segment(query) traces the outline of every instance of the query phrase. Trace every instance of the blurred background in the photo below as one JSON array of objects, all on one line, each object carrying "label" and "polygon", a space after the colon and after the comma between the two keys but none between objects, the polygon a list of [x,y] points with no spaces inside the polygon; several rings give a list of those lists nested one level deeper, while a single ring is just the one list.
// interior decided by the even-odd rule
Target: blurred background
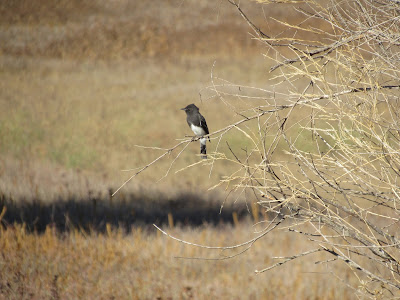
[{"label": "blurred background", "polygon": [[[0,65],[0,190],[4,197],[50,203],[55,200],[75,198],[79,200],[93,198],[109,200],[109,195],[137,170],[163,153],[159,150],[145,149],[136,146],[170,148],[192,132],[187,125],[185,113],[179,109],[194,102],[206,118],[211,132],[218,130],[240,118],[221,101],[209,87],[218,80],[224,84],[234,83],[246,86],[264,87],[268,84],[268,67],[271,63],[262,57],[265,50],[253,36],[249,27],[233,5],[226,1],[153,1],[146,3],[138,1],[3,1],[0,5]],[[209,165],[199,165],[175,174],[176,171],[199,161],[199,143],[192,143],[173,165],[167,177],[163,178],[180,149],[175,151],[125,185],[114,199],[134,197],[137,204],[144,195],[159,199],[186,203],[182,195],[220,201],[226,197],[217,190],[207,191],[232,170],[226,162]],[[288,13],[284,6],[269,5],[268,9],[252,1],[243,1],[241,6],[252,19],[268,31],[278,24],[266,22],[267,14],[284,20],[296,16],[292,11]],[[230,146],[244,148],[248,142],[237,135],[228,135]],[[208,152],[212,153],[217,145],[216,141],[208,144]],[[221,143],[220,150],[226,149],[225,143]]]},{"label": "blurred background", "polygon": [[[268,84],[268,62],[264,61],[260,44],[251,37],[248,26],[228,1],[190,1],[152,1],[148,3],[136,1],[3,1],[0,5],[0,62],[1,66],[0,113],[0,143],[2,182],[21,181],[20,173],[31,171],[32,188],[47,197],[62,180],[73,180],[70,173],[78,173],[98,183],[95,189],[114,189],[132,174],[120,171],[143,166],[159,155],[159,151],[138,148],[134,145],[170,148],[191,132],[180,108],[194,102],[206,118],[211,131],[215,131],[232,122],[236,116],[206,88],[212,84],[210,75],[243,85],[260,86]],[[195,191],[199,188],[208,188],[213,181],[202,175],[198,177],[200,171],[198,168],[176,176],[169,176],[156,185],[163,189],[183,189]],[[156,188],[155,183],[167,169],[172,161],[173,154],[138,177],[124,189],[130,189],[139,184]],[[178,161],[176,170],[198,160],[198,146],[193,143]],[[268,13],[255,3],[244,1],[241,5],[254,19],[262,21]],[[30,195],[29,184],[19,184],[11,188],[1,187],[16,196]],[[225,172],[216,168],[213,173],[214,179]],[[209,151],[213,151],[214,144],[209,144]]]}]

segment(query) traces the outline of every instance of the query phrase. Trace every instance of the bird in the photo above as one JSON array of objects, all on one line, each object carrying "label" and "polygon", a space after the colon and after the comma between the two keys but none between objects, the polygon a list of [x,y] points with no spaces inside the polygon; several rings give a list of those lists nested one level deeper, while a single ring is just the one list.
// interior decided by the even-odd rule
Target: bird
[{"label": "bird", "polygon": [[[206,149],[206,138],[203,138],[203,136],[209,134],[209,130],[205,119],[201,114],[198,107],[194,104],[190,104],[180,110],[185,110],[187,117],[187,122],[189,126],[196,136],[201,137],[200,140],[200,154],[202,154],[201,158],[205,159],[207,158]],[[210,138],[208,136],[208,140],[211,142]]]}]

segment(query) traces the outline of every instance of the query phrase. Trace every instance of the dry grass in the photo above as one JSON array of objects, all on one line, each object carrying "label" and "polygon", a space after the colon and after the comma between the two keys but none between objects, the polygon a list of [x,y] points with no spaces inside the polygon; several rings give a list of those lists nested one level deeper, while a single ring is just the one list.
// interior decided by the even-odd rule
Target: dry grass
[{"label": "dry grass", "polygon": [[[23,159],[47,161],[67,167],[90,170],[121,182],[127,175],[119,170],[141,166],[156,156],[160,152],[136,148],[135,145],[155,146],[164,148],[172,145],[178,140],[191,132],[186,123],[184,113],[178,109],[189,103],[199,103],[199,91],[208,83],[213,60],[202,58],[176,63],[151,61],[108,64],[99,64],[91,62],[81,65],[73,62],[4,58],[3,65],[5,69],[18,69],[0,74],[0,152],[4,155]],[[209,121],[211,130],[215,130],[224,126],[236,118],[232,112],[226,110],[223,104],[209,102],[200,106],[202,111]],[[232,67],[230,61],[218,60],[215,73],[222,77],[230,74],[242,79],[241,71],[251,74],[247,80],[249,84],[254,83],[258,74],[262,76],[264,66],[254,70],[241,63]],[[193,185],[201,177],[205,187],[209,186],[213,178],[219,178],[225,170],[215,168],[212,179],[205,178],[198,170],[191,172],[191,176],[170,177],[165,180],[184,187]],[[160,179],[172,161],[172,155],[159,164],[155,171],[144,174],[139,180],[146,182]],[[174,171],[196,161],[199,150],[196,143],[189,147],[190,151],[181,158]],[[213,151],[217,143],[209,144],[209,151]],[[244,139],[238,139],[233,144],[240,143]],[[207,174],[210,168],[203,168]]]},{"label": "dry grass", "polygon": [[[245,32],[234,34],[245,27],[237,18],[233,18],[235,12],[227,9],[226,3],[221,6],[210,3],[200,4],[196,1],[186,1],[182,4],[177,1],[153,1],[149,4],[132,1],[107,3],[103,1],[60,1],[56,3],[49,1],[28,1],[21,0],[10,3],[0,3],[0,10],[4,16],[0,22],[3,26],[0,50],[6,55],[26,55],[36,57],[77,59],[81,61],[89,59],[114,60],[134,59],[140,57],[157,57],[169,55],[177,57],[214,52],[223,52],[230,47],[238,49],[230,54],[239,53],[254,46],[255,42],[247,39]],[[228,35],[232,37],[228,41],[229,45],[218,42]],[[201,22],[192,22],[202,18]],[[242,47],[234,47],[241,43]]]},{"label": "dry grass", "polygon": [[[190,103],[197,103],[208,120],[210,129],[214,131],[237,119],[237,115],[218,101],[205,101],[211,94],[203,88],[210,85],[210,75],[250,86],[263,86],[267,80],[268,63],[262,57],[258,43],[250,38],[246,27],[228,3],[213,4],[194,1],[177,1],[146,4],[118,2],[111,4],[96,2],[61,1],[54,4],[41,1],[20,1],[0,3],[0,8],[4,13],[0,29],[1,64],[0,79],[0,151],[6,158],[11,156],[26,160],[48,161],[70,168],[90,170],[121,182],[127,175],[118,171],[141,166],[156,156],[159,152],[139,149],[135,145],[167,147],[190,132],[185,123],[185,115],[178,109]],[[180,176],[167,178],[166,183],[192,188],[195,182],[203,182],[205,188],[228,171],[223,163],[220,168],[214,168],[212,177],[206,180],[198,169]],[[147,172],[139,180],[147,183],[159,179],[173,161],[170,156],[152,172]],[[191,145],[190,152],[182,157],[173,171],[197,161],[198,145]],[[246,9],[259,19],[265,17],[255,4],[246,3]],[[239,136],[231,141],[232,145],[246,145],[247,140]],[[165,51],[156,41],[162,37],[169,43]],[[275,8],[274,14],[285,16],[280,8]],[[215,150],[216,143],[210,143],[209,151]]]},{"label": "dry grass", "polygon": [[[114,299],[206,299],[210,297],[221,299],[274,299],[278,298],[301,299],[352,299],[354,291],[345,285],[353,283],[352,271],[341,264],[314,264],[329,258],[319,252],[310,259],[302,259],[257,276],[254,271],[283,260],[272,258],[293,255],[300,251],[309,250],[309,243],[294,233],[283,230],[273,231],[243,254],[228,260],[199,260],[190,258],[223,258],[245,249],[233,251],[208,250],[181,244],[163,235],[153,227],[145,224],[153,223],[164,224],[162,228],[172,235],[190,242],[212,246],[229,246],[243,242],[255,236],[254,231],[262,228],[252,226],[254,221],[263,220],[264,216],[258,216],[256,206],[252,206],[252,220],[237,209],[232,210],[231,203],[226,203],[222,215],[218,216],[220,195],[199,198],[195,195],[181,195],[176,198],[170,193],[166,202],[163,194],[137,187],[128,189],[111,201],[104,190],[108,180],[87,176],[83,171],[78,173],[58,167],[36,163],[24,163],[9,159],[2,162],[3,180],[1,190],[16,194],[21,198],[7,199],[8,192],[2,196],[1,206],[7,208],[0,215],[0,267],[0,299]],[[235,221],[235,211],[239,212],[240,222]],[[201,227],[192,226],[199,217]],[[171,215],[176,228],[168,218],[167,214]],[[338,275],[344,281],[337,280],[334,274]],[[175,256],[187,257],[191,259],[179,259]],[[206,224],[216,222],[218,226]],[[228,224],[234,222],[235,226]]]},{"label": "dry grass", "polygon": [[[298,248],[307,249],[307,244],[282,231],[277,232],[255,244],[246,254],[229,260],[211,261],[173,258],[177,256],[191,258],[196,257],[221,258],[232,253],[207,250],[185,246],[153,232],[145,232],[136,227],[127,235],[109,228],[105,234],[85,233],[77,230],[65,235],[58,234],[49,227],[43,235],[27,234],[23,227],[19,225],[13,228],[1,231],[0,247],[1,251],[0,262],[2,269],[0,276],[0,297],[6,299],[181,299],[275,299],[279,298],[294,299],[348,299],[353,297],[353,291],[332,283],[331,268],[326,268],[323,264],[315,265],[308,260],[303,260],[270,273],[262,275],[254,275],[254,268],[259,268],[276,261],[270,257],[292,255]],[[205,227],[195,229],[185,228],[176,228],[169,230],[172,234],[197,243],[220,246],[243,242],[243,238],[252,230],[250,224],[244,223],[237,227],[225,226],[217,228]],[[348,271],[342,267],[333,271],[339,272],[346,279]],[[323,256],[316,255],[315,258],[322,260]]]}]

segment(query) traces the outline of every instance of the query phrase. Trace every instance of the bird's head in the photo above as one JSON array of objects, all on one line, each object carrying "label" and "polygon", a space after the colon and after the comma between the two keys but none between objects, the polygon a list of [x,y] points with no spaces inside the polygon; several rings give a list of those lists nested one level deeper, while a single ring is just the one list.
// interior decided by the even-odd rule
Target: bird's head
[{"label": "bird's head", "polygon": [[199,109],[196,105],[192,104],[190,104],[185,107],[180,110],[184,110],[187,113],[196,112],[194,111],[199,111]]}]

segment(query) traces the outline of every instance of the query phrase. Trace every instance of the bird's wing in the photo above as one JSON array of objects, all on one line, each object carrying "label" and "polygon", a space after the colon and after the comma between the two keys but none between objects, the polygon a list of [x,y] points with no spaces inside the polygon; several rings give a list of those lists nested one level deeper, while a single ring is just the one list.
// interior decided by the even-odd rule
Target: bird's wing
[{"label": "bird's wing", "polygon": [[205,130],[206,134],[209,134],[209,131],[205,118],[200,114],[199,113],[200,117],[200,127],[201,127]]}]

